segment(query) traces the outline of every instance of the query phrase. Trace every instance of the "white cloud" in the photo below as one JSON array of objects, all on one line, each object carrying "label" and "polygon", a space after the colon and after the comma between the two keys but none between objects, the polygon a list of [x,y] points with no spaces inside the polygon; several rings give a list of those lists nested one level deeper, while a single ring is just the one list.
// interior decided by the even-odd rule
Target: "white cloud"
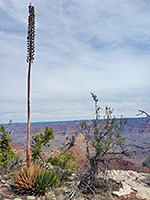
[{"label": "white cloud", "polygon": [[[135,110],[140,108],[149,111],[148,100],[150,100],[149,94],[150,83],[149,78],[150,72],[149,68],[150,62],[150,19],[149,9],[150,7],[150,2],[137,0],[111,0],[83,0],[79,1],[73,0],[47,1],[33,0],[33,5],[35,5],[36,17],[36,49],[35,60],[32,69],[32,120],[36,121],[80,119],[93,117],[93,103],[88,92],[94,91],[104,101],[101,105],[110,104],[114,107],[118,115],[135,116]],[[1,80],[0,87],[0,93],[1,99],[0,104],[3,108],[1,112],[0,121],[9,121],[11,115],[13,121],[26,121],[26,84],[27,74],[26,51],[27,21],[29,0],[22,1],[18,0],[1,0],[0,11],[1,18],[4,17],[0,24],[0,41],[1,45],[0,56]],[[132,95],[136,99],[133,100]]]}]

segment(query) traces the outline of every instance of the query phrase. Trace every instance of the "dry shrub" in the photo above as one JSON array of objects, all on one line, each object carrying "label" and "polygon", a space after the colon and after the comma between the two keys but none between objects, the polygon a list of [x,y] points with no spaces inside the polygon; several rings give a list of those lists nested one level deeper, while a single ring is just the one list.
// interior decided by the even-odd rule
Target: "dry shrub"
[{"label": "dry shrub", "polygon": [[35,187],[37,178],[39,175],[42,169],[40,164],[35,163],[31,163],[29,167],[28,168],[26,164],[23,168],[22,167],[19,171],[17,175],[17,177],[14,181],[14,186],[15,190],[19,192],[20,193],[24,193],[33,194],[35,191]]}]

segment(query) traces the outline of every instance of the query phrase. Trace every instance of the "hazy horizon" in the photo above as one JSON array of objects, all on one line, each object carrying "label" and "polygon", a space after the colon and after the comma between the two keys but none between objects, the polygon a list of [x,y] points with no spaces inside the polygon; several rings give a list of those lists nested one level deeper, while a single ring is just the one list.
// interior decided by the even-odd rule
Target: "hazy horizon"
[{"label": "hazy horizon", "polygon": [[[31,124],[38,123],[60,123],[63,122],[61,123],[66,122],[75,122],[82,121],[86,121],[95,120],[93,119],[73,119],[71,120],[64,120],[50,121],[32,121]],[[141,119],[149,120],[147,119],[149,118],[142,116],[144,117],[140,116],[142,117],[138,116],[139,117],[134,116],[136,117],[123,118],[128,120],[133,119],[138,119],[136,120]],[[22,122],[16,122],[12,121],[12,124],[26,124],[27,126],[27,121],[25,122],[26,121]],[[0,125],[3,124],[4,125],[8,125],[9,121],[8,123],[1,123]],[[117,120],[121,118],[118,118],[120,117],[116,118]],[[103,118],[100,118],[100,120],[103,120]]]}]

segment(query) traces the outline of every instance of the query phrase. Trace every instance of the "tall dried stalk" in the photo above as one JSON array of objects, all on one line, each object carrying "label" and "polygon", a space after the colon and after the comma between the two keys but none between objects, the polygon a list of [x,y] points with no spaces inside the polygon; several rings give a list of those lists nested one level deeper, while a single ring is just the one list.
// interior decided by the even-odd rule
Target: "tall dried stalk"
[{"label": "tall dried stalk", "polygon": [[27,134],[27,165],[29,168],[30,162],[30,84],[31,68],[31,62],[32,64],[34,59],[35,45],[34,41],[35,39],[35,20],[34,5],[33,7],[31,3],[30,2],[29,9],[28,25],[28,29],[27,44],[27,63],[29,63],[28,72],[28,95],[27,99],[28,105],[28,117]]}]

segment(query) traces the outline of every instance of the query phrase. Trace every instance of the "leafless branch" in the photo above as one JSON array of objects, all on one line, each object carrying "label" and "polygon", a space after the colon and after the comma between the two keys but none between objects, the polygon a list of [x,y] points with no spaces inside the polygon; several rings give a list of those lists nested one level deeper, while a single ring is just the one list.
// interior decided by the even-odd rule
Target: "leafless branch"
[{"label": "leafless branch", "polygon": [[64,198],[60,200],[71,200],[76,193],[78,189],[79,183],[80,185],[80,181],[77,181],[75,185],[71,190],[71,192],[64,197],[62,197]]},{"label": "leafless branch", "polygon": [[90,191],[95,195],[95,193],[93,189],[88,185],[90,184],[87,184],[83,179],[82,181],[87,187],[87,189],[88,187]]},{"label": "leafless branch", "polygon": [[146,117],[150,118],[150,116],[146,111],[140,110],[138,111],[141,112],[135,115],[138,116],[144,114],[146,115]]}]

